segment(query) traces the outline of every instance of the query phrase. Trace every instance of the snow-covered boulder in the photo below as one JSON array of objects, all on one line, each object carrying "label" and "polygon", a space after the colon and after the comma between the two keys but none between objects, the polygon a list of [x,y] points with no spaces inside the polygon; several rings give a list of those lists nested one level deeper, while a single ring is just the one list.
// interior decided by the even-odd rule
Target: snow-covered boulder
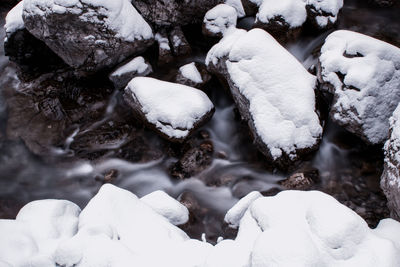
[{"label": "snow-covered boulder", "polygon": [[253,1],[258,4],[259,8],[258,12],[256,16],[255,26],[263,28],[275,36],[285,39],[292,38],[297,34],[305,22],[308,20],[321,29],[331,26],[336,22],[338,14],[343,5],[343,0],[284,0],[280,1],[270,0]]},{"label": "snow-covered boulder", "polygon": [[237,13],[236,9],[231,6],[227,4],[219,4],[213,8],[208,11],[205,15],[203,22],[203,34],[207,36],[214,37],[222,37],[224,33],[228,28],[232,27],[236,28],[237,18]]},{"label": "snow-covered boulder", "polygon": [[127,63],[120,66],[114,71],[109,75],[109,79],[114,83],[115,88],[120,89],[124,88],[134,77],[145,76],[149,75],[153,71],[151,66],[143,57],[139,56],[134,58]]},{"label": "snow-covered boulder", "polygon": [[230,210],[226,217],[239,226],[238,236],[234,239],[221,240],[214,246],[208,243],[189,238],[183,231],[171,223],[170,219],[184,213],[181,204],[159,191],[140,198],[127,191],[106,183],[81,212],[79,208],[71,202],[60,200],[43,200],[30,203],[21,210],[16,220],[0,220],[0,266],[28,266],[37,267],[50,266],[81,267],[96,266],[100,267],[155,266],[193,267],[197,266],[212,267],[228,266],[232,267],[295,266],[303,267],[314,266],[326,266],[345,267],[352,266],[375,267],[393,267],[400,265],[400,223],[390,219],[382,220],[376,229],[370,229],[361,217],[326,194],[315,191],[285,191],[273,197],[263,197],[257,192],[252,192]]},{"label": "snow-covered boulder", "polygon": [[[337,266],[398,266],[400,262],[400,243],[398,237],[400,233],[400,224],[392,219],[383,220],[376,229],[371,230],[363,219],[354,212],[340,203],[330,196],[317,191],[284,191],[273,197],[256,198],[249,206],[240,221],[239,231],[235,241],[236,248],[231,255],[236,258],[238,262],[247,258],[249,262],[247,266]],[[242,213],[241,208],[237,211]],[[242,202],[237,204],[242,206]]]},{"label": "snow-covered boulder", "polygon": [[187,64],[180,67],[176,76],[175,77],[175,82],[181,84],[197,88],[201,88],[204,85],[211,79],[211,75],[208,73],[207,68],[204,64],[196,62],[192,62]]},{"label": "snow-covered boulder", "polygon": [[388,137],[389,125],[389,119],[400,101],[400,49],[387,43],[359,33],[343,30],[334,32],[327,37],[321,51],[319,59],[319,79],[335,94],[331,111],[331,118],[349,131],[357,135],[367,142],[373,144],[383,143]]},{"label": "snow-covered boulder", "polygon": [[242,117],[248,124],[257,146],[268,158],[278,165],[285,165],[296,160],[304,154],[311,151],[317,147],[321,138],[322,130],[318,116],[315,111],[315,98],[314,89],[316,85],[316,78],[312,75],[284,48],[268,33],[260,29],[255,29],[248,31],[233,29],[225,34],[224,38],[209,51],[206,60],[209,70],[223,76],[227,80],[234,99]]},{"label": "snow-covered boulder", "polygon": [[384,170],[381,179],[381,186],[387,198],[388,202],[388,206],[391,211],[391,216],[396,219],[400,221],[400,106],[398,106],[390,119],[390,131],[389,138],[384,147],[385,155]]},{"label": "snow-covered boulder", "polygon": [[23,9],[23,5],[24,1],[21,1],[14,7],[9,11],[6,17],[6,21],[4,26],[7,38],[9,36],[18,30],[24,29],[25,27],[24,22],[22,16]]},{"label": "snow-covered boulder", "polygon": [[149,126],[154,129],[162,136],[171,141],[181,142],[196,129],[205,123],[212,117],[214,110],[214,106],[206,94],[199,90],[188,86],[145,77],[138,77],[131,80],[125,90],[124,98],[132,108],[135,114]]},{"label": "snow-covered boulder", "polygon": [[206,12],[218,4],[223,2],[223,0],[194,0],[182,2],[181,0],[133,0],[132,2],[146,20],[157,26],[179,26],[201,22]]},{"label": "snow-covered boulder", "polygon": [[150,27],[132,5],[129,0],[74,0],[70,1],[48,0],[24,0],[23,9],[23,17],[26,29],[37,38],[43,41],[71,67],[88,71],[95,71],[105,67],[111,67],[134,54],[142,52],[153,43],[153,35]]}]

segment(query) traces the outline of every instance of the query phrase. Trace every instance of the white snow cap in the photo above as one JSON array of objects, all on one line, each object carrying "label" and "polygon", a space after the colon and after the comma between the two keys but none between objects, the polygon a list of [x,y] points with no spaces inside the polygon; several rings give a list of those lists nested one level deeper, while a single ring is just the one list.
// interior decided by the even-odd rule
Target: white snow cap
[{"label": "white snow cap", "polygon": [[[44,16],[48,14],[56,13],[60,14],[69,13],[80,15],[80,20],[98,23],[104,23],[111,29],[116,32],[116,36],[125,40],[130,41],[146,39],[151,39],[153,36],[151,27],[147,23],[132,5],[130,0],[54,0],[24,0],[23,11],[23,16]],[[82,11],[85,5],[88,9],[87,13]],[[99,16],[105,16],[100,19]]]},{"label": "white snow cap", "polygon": [[13,8],[9,11],[6,17],[6,22],[4,28],[6,32],[7,36],[8,36],[16,31],[20,29],[24,29],[25,27],[24,22],[22,17],[23,7],[24,1],[21,1]]},{"label": "white snow cap", "polygon": [[269,23],[273,19],[280,17],[288,24],[290,28],[294,28],[302,26],[307,19],[307,13],[306,6],[310,4],[313,8],[317,13],[322,15],[317,17],[316,19],[319,26],[324,27],[328,25],[328,21],[335,23],[338,14],[343,5],[343,0],[283,0],[279,1],[271,0],[258,0],[259,7],[259,11],[256,16],[256,20],[265,23]]},{"label": "white snow cap", "polygon": [[[0,266],[24,266],[41,267],[45,266],[110,267],[142,266],[151,267],[167,266],[182,267],[216,267],[227,266],[231,267],[294,266],[305,267],[314,266],[351,267],[355,266],[372,267],[392,267],[400,265],[400,223],[390,219],[382,220],[375,230],[370,230],[361,217],[326,194],[315,191],[285,191],[273,197],[258,197],[249,202],[250,196],[246,197],[247,208],[243,209],[243,202],[238,202],[236,210],[246,210],[240,221],[239,231],[235,240],[226,239],[219,242],[216,246],[189,238],[186,234],[148,204],[127,191],[106,183],[81,213],[77,206],[71,202],[59,200],[44,200],[32,202],[22,209],[15,220],[0,220]],[[149,195],[149,198],[164,199],[166,195],[158,192]],[[169,200],[160,206],[177,206]]]},{"label": "white snow cap", "polygon": [[297,59],[284,48],[268,33],[260,29],[254,29],[248,32],[241,30],[235,30],[229,33],[209,51],[206,60],[206,64],[216,64],[222,57],[227,58],[226,63],[230,78],[243,96],[249,101],[249,111],[252,117],[257,133],[268,148],[274,160],[282,156],[284,152],[292,158],[296,158],[296,149],[310,148],[317,144],[322,132],[322,128],[315,110],[315,97],[314,90],[316,83],[315,77],[308,72]]},{"label": "white snow cap", "polygon": [[209,33],[216,34],[221,34],[223,35],[226,30],[231,27],[236,27],[237,19],[237,13],[236,9],[231,6],[227,4],[219,4],[213,8],[208,11],[205,15],[203,22],[204,26]]},{"label": "white snow cap", "polygon": [[389,118],[400,101],[400,49],[387,43],[359,33],[343,30],[333,32],[327,37],[321,51],[320,61],[322,70],[321,74],[323,81],[333,85],[335,92],[335,99],[332,113],[333,119],[354,133],[359,134],[364,139],[373,144],[382,143],[388,138]]},{"label": "white snow cap", "polygon": [[197,89],[187,86],[146,77],[137,77],[132,80],[125,89],[126,93],[131,94],[135,101],[139,103],[141,107],[141,111],[145,116],[149,123],[155,125],[157,129],[169,137],[180,139],[187,137],[189,133],[202,118],[214,108],[212,103],[205,93]]},{"label": "white snow cap", "polygon": [[203,81],[201,75],[194,62],[187,64],[179,68],[179,71],[180,73],[183,77],[196,83],[202,83]]}]

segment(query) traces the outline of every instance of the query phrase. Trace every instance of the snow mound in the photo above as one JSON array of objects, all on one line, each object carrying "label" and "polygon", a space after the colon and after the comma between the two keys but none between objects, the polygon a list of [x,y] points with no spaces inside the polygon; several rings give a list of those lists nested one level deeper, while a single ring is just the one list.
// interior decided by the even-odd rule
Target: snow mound
[{"label": "snow mound", "polygon": [[4,27],[7,36],[9,36],[16,31],[25,28],[24,22],[22,17],[24,1],[21,1],[13,8],[9,11],[6,17],[6,21]]},{"label": "snow mound", "polygon": [[179,141],[185,139],[189,134],[212,116],[214,110],[214,106],[206,94],[199,90],[188,86],[158,80],[153,78],[141,77],[137,77],[132,80],[125,89],[125,98],[137,114],[141,117],[161,134],[169,139],[173,141]]},{"label": "snow mound", "polygon": [[390,131],[389,138],[385,144],[384,148],[385,154],[384,170],[381,179],[381,186],[387,198],[388,202],[388,206],[391,211],[392,218],[400,219],[400,106],[398,106],[390,119]]},{"label": "snow mound", "polygon": [[164,217],[165,212],[155,211],[161,207],[174,210],[178,203],[161,192],[155,192],[140,199],[128,191],[106,183],[81,212],[75,204],[61,200],[43,200],[30,203],[22,209],[15,220],[0,220],[0,265],[5,266],[24,266],[41,267],[45,266],[86,267],[90,266],[103,267],[117,267],[136,266],[157,267],[161,266],[192,267],[199,266],[210,267],[231,266],[229,267],[262,266],[344,266],[387,267],[400,266],[400,223],[390,219],[382,220],[376,229],[370,229],[362,218],[326,194],[315,191],[285,191],[273,197],[259,197],[257,192],[253,192],[231,209],[239,221],[239,231],[235,240],[223,240],[214,246],[206,242],[191,239],[181,230]]},{"label": "snow mound", "polygon": [[334,101],[331,113],[331,118],[349,131],[359,136],[366,141],[372,144],[382,143],[388,138],[389,118],[400,101],[400,49],[387,43],[359,33],[343,30],[333,32],[327,37],[321,51],[321,55],[319,59],[321,68],[319,76],[322,82],[330,85],[334,91]]},{"label": "snow mound", "polygon": [[217,36],[222,37],[227,29],[231,27],[236,27],[237,19],[237,12],[235,8],[227,4],[219,4],[207,12],[204,18],[203,23],[203,34],[210,36]]},{"label": "snow mound", "polygon": [[232,30],[217,44],[208,52],[206,63],[211,71],[221,74],[227,79],[235,101],[243,118],[247,121],[254,136],[256,143],[262,152],[276,162],[296,160],[301,153],[313,149],[318,145],[322,132],[318,117],[315,111],[315,98],[314,89],[316,85],[316,78],[307,72],[301,64],[268,33],[260,29],[254,29],[248,32],[241,30]]},{"label": "snow mound", "polygon": [[71,67],[92,71],[106,67],[110,67],[122,61],[133,54],[144,51],[153,41],[152,29],[133,6],[129,0],[68,0],[24,0],[23,9],[23,18],[27,30],[37,38],[43,41]]}]

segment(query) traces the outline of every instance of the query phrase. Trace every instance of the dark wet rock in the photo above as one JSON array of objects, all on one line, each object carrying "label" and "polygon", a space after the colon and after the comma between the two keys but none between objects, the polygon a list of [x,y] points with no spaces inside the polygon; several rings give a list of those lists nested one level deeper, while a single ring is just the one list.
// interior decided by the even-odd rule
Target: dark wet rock
[{"label": "dark wet rock", "polygon": [[38,73],[47,72],[64,65],[63,61],[41,41],[36,38],[25,29],[20,29],[8,35],[4,43],[5,56],[8,56],[10,61],[15,62],[24,74],[26,76],[34,76]]},{"label": "dark wet rock", "polygon": [[207,67],[204,64],[196,62],[192,62],[192,63],[187,64],[179,68],[178,72],[174,78],[174,82],[188,86],[200,89],[203,88],[206,83],[210,81],[212,77],[210,73],[207,71]]},{"label": "dark wet rock", "polygon": [[137,11],[126,1],[118,0],[120,5],[112,4],[107,4],[107,1],[99,2],[95,5],[80,1],[73,5],[66,5],[52,3],[47,6],[47,2],[31,0],[25,0],[24,5],[23,17],[27,30],[37,38],[43,41],[59,56],[70,66],[76,69],[81,69],[85,71],[96,71],[106,67],[111,67],[122,61],[131,55],[140,53],[153,43],[153,37],[151,28],[143,19]]},{"label": "dark wet rock", "polygon": [[390,138],[386,143],[384,148],[385,152],[385,160],[383,173],[381,179],[381,186],[388,200],[388,206],[391,212],[391,216],[396,219],[400,221],[400,149],[399,142],[400,120],[399,122],[400,114],[400,110],[398,107],[393,114],[390,120]]},{"label": "dark wet rock", "polygon": [[182,30],[181,27],[177,26],[170,31],[168,36],[169,38],[169,42],[174,56],[182,56],[190,54],[192,50],[191,49],[190,45],[186,39]]},{"label": "dark wet rock", "polygon": [[[151,129],[155,130],[161,136],[172,142],[182,142],[196,130],[210,120],[214,112],[215,108],[205,93],[197,89],[182,85],[145,77],[137,77],[132,80],[125,89],[124,98],[127,103],[132,109],[132,115],[136,117]],[[172,104],[175,108],[170,108]]]},{"label": "dark wet rock", "polygon": [[266,191],[262,191],[261,194],[266,197],[273,196],[274,196],[280,192],[282,191],[282,189],[274,187],[275,188],[272,188]]},{"label": "dark wet rock", "polygon": [[[398,89],[400,85],[400,49],[389,44],[365,35],[344,30],[334,32],[327,37],[321,51],[318,73],[319,81],[334,94],[332,106],[330,113],[332,120],[370,144],[381,144],[388,138],[389,119],[400,100]],[[362,75],[356,73],[361,69],[365,70]]]},{"label": "dark wet rock", "polygon": [[308,190],[312,188],[313,188],[314,184],[319,182],[319,173],[318,169],[306,169],[308,170],[300,171],[291,175],[286,179],[278,183],[285,189],[288,190]]},{"label": "dark wet rock", "polygon": [[108,170],[104,175],[104,177],[96,177],[95,179],[103,183],[113,183],[117,178],[119,174],[118,170],[116,169],[110,169],[112,170]]},{"label": "dark wet rock", "polygon": [[144,58],[140,56],[141,57],[136,57],[125,63],[119,66],[109,75],[109,79],[113,82],[115,88],[120,89],[124,88],[134,77],[145,76],[149,75],[153,71],[151,66]]},{"label": "dark wet rock", "polygon": [[204,170],[211,165],[212,161],[212,157],[214,150],[213,146],[212,141],[207,138],[197,138],[193,137],[185,143],[182,153],[182,155],[177,162],[170,166],[169,171],[170,175],[175,178],[182,179],[191,177],[199,173]]},{"label": "dark wet rock", "polygon": [[183,2],[179,0],[133,0],[132,3],[146,20],[157,26],[178,26],[203,22],[202,21],[204,16],[207,11],[223,1],[224,0],[196,0]]},{"label": "dark wet rock", "polygon": [[[309,74],[299,62],[265,31],[258,29],[254,29],[248,32],[241,30],[236,30],[227,35],[209,51],[206,61],[209,71],[215,74],[228,82],[234,100],[242,118],[248,125],[256,146],[273,164],[281,168],[286,168],[318,147],[322,132],[322,128],[315,110],[315,77]],[[284,70],[275,68],[275,65],[290,68],[291,76],[276,80]],[[302,99],[305,101],[292,101],[283,95],[290,94],[295,99]],[[296,141],[299,136],[304,136],[308,142]],[[278,104],[275,100],[269,99],[272,95],[281,100]],[[295,127],[288,126],[284,121],[292,121]],[[280,88],[285,88],[285,92],[281,90],[276,90],[278,83]],[[299,112],[303,112],[301,116],[291,117]],[[300,134],[299,127],[306,135]],[[291,84],[290,79],[297,79]],[[281,87],[283,83],[287,83],[287,86]],[[299,94],[295,98],[293,94]],[[287,135],[283,139],[282,134]],[[283,144],[281,140],[287,140]],[[272,65],[271,59],[275,61]],[[301,121],[296,121],[301,117]]]},{"label": "dark wet rock", "polygon": [[178,197],[178,201],[184,205],[188,209],[189,213],[189,220],[186,224],[179,226],[182,230],[184,230],[190,237],[194,238],[201,239],[202,234],[205,233],[207,241],[215,244],[217,240],[221,233],[223,233],[222,229],[223,215],[219,215],[212,210],[206,207],[196,198],[195,194],[189,191],[185,191]]}]

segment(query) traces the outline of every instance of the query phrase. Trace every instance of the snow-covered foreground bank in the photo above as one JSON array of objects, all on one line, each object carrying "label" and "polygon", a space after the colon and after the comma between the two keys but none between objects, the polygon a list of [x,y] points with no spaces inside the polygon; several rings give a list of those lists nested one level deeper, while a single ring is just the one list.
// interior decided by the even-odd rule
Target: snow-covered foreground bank
[{"label": "snow-covered foreground bank", "polygon": [[191,239],[175,225],[186,223],[188,219],[188,210],[184,206],[161,191],[156,191],[140,199],[127,191],[106,183],[82,211],[74,203],[63,200],[43,200],[31,202],[22,208],[15,220],[0,220],[0,266],[177,266],[355,266],[400,266],[400,223],[390,219],[382,220],[376,229],[370,229],[361,217],[329,196],[317,191],[285,191],[273,197],[263,197],[257,192],[251,193],[238,202],[227,214],[225,219],[231,226],[239,228],[236,240],[222,240],[216,246],[197,240]]}]

